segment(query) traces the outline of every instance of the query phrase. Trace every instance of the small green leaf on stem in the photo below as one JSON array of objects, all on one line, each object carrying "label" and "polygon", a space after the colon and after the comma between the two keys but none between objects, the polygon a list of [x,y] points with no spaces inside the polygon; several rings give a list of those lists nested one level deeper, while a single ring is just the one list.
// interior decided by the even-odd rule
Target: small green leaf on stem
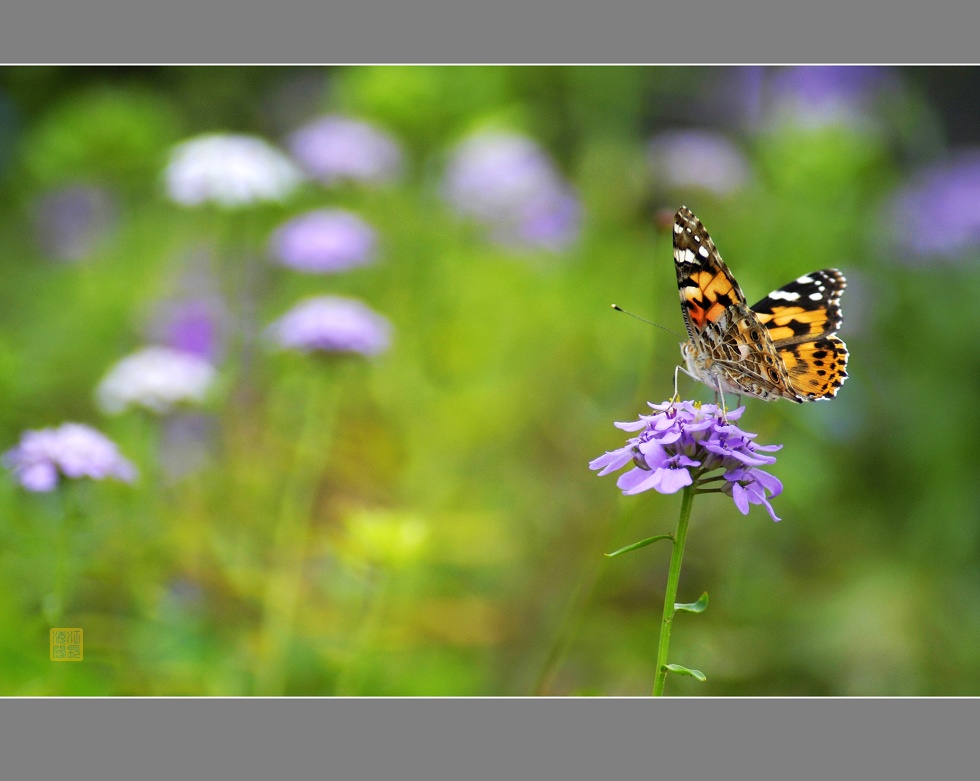
[{"label": "small green leaf on stem", "polygon": [[701,682],[706,682],[706,676],[701,671],[693,669],[689,669],[680,665],[673,664],[669,664],[664,667],[668,671],[679,675],[693,677]]},{"label": "small green leaf on stem", "polygon": [[696,602],[690,603],[675,603],[674,607],[676,611],[680,611],[696,613],[704,612],[708,604],[708,593],[704,592]]},{"label": "small green leaf on stem", "polygon": [[613,557],[628,552],[642,548],[662,539],[673,539],[673,534],[664,534],[645,539],[621,548],[611,553],[603,554],[607,557]]}]

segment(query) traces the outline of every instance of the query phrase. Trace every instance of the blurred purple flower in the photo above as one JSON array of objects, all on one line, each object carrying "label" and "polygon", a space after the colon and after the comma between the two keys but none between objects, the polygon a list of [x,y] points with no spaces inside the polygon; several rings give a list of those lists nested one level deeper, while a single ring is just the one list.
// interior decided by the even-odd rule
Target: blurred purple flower
[{"label": "blurred purple flower", "polygon": [[736,145],[722,133],[708,130],[667,131],[652,139],[648,147],[648,159],[655,176],[668,186],[682,188],[696,187],[712,191],[721,195],[726,195],[745,187],[751,176],[749,164]]},{"label": "blurred purple flower", "polygon": [[288,157],[261,138],[245,135],[223,134],[206,134],[182,142],[173,149],[165,173],[167,191],[172,200],[184,206],[198,206],[209,202],[225,208],[240,207],[263,201],[281,201],[291,194],[302,180],[302,175]]},{"label": "blurred purple flower", "polygon": [[894,75],[888,68],[875,66],[794,66],[775,69],[770,75],[768,97],[770,102],[769,111],[778,119],[788,119],[805,126],[821,126],[831,124],[860,124],[870,107],[883,90],[893,88],[896,83]]},{"label": "blurred purple flower", "polygon": [[357,353],[365,355],[374,355],[384,351],[389,347],[391,329],[388,321],[359,301],[333,296],[321,296],[300,302],[268,328],[267,334],[279,347],[307,352],[319,351]]},{"label": "blurred purple flower", "polygon": [[270,242],[271,253],[281,264],[297,270],[312,273],[333,273],[368,264],[373,260],[377,241],[375,230],[355,214],[339,209],[323,209],[306,213],[290,220],[275,231]]},{"label": "blurred purple flower", "polygon": [[[632,463],[634,468],[618,477],[617,485],[626,496],[652,489],[665,494],[673,493],[687,486],[701,487],[722,481],[720,485],[701,490],[719,491],[730,496],[741,513],[748,514],[750,504],[763,504],[775,522],[779,520],[768,500],[782,492],[780,480],[757,467],[774,463],[776,459],[763,453],[781,449],[781,445],[760,446],[751,441],[758,435],[745,432],[731,423],[742,415],[744,407],[728,412],[726,423],[715,404],[696,405],[688,401],[648,405],[657,412],[652,415],[641,415],[639,421],[614,424],[623,430],[641,432],[628,440],[625,446],[595,459],[588,465],[602,476]],[[721,470],[721,475],[707,476]]]},{"label": "blurred purple flower", "polygon": [[532,139],[512,133],[486,132],[465,139],[452,152],[443,181],[443,195],[461,215],[472,218],[488,227],[494,240],[502,244],[560,250],[574,241],[578,236],[581,216],[581,206],[575,193],[560,175],[547,155]]},{"label": "blurred purple flower", "polygon": [[910,254],[913,260],[942,259],[957,261],[962,260],[964,255],[980,248],[980,149],[963,150],[951,159],[934,165],[921,171],[894,196],[891,205],[891,225],[894,238],[902,252]]},{"label": "blurred purple flower", "polygon": [[191,297],[163,302],[156,313],[150,328],[151,340],[180,352],[197,356],[213,363],[220,353],[220,327],[222,316],[220,301],[213,297]]},{"label": "blurred purple flower", "polygon": [[34,226],[38,242],[44,252],[55,260],[78,261],[92,254],[102,240],[109,236],[115,227],[117,215],[116,205],[110,193],[104,188],[85,185],[75,185],[56,190],[40,198],[34,207]]},{"label": "blurred purple flower", "polygon": [[336,114],[321,117],[296,130],[287,140],[287,146],[293,156],[310,176],[326,185],[331,185],[343,180],[380,184],[394,180],[399,176],[402,165],[402,152],[395,139],[372,124]]},{"label": "blurred purple flower", "polygon": [[163,590],[159,611],[164,620],[185,620],[189,616],[197,616],[202,610],[206,601],[207,593],[203,586],[188,576],[176,576],[170,578],[166,583]]},{"label": "blurred purple flower", "polygon": [[137,476],[136,468],[120,454],[116,445],[101,433],[86,425],[74,423],[66,423],[57,428],[24,431],[19,444],[3,454],[3,465],[11,470],[23,487],[30,491],[45,492],[53,490],[58,483],[59,473],[70,480],[85,477],[99,480],[111,477],[126,482],[132,482]]},{"label": "blurred purple flower", "polygon": [[103,378],[96,389],[96,398],[101,409],[110,414],[117,414],[130,407],[141,407],[159,414],[170,413],[177,405],[202,403],[218,375],[210,363],[199,356],[165,347],[151,346],[142,349],[118,361]]}]

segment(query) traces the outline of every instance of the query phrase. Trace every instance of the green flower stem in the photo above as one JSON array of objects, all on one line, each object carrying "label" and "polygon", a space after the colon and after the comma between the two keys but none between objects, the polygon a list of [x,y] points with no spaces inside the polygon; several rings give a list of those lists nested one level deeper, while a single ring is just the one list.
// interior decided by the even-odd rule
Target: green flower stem
[{"label": "green flower stem", "polygon": [[72,574],[72,551],[75,529],[75,520],[79,513],[72,485],[61,484],[56,490],[57,506],[54,533],[55,568],[52,589],[43,602],[45,617],[51,627],[61,626],[67,600],[68,585]]},{"label": "green flower stem", "polygon": [[672,621],[675,614],[675,603],[688,526],[694,495],[694,485],[683,488],[681,509],[672,544],[672,551],[664,600],[664,605],[658,649],[656,676],[652,696],[663,696],[666,677],[668,672],[667,659]]},{"label": "green flower stem", "polygon": [[371,641],[381,626],[387,601],[389,574],[383,570],[379,569],[374,572],[374,578],[369,578],[363,618],[357,630],[346,659],[338,675],[335,691],[335,696],[358,696],[365,676],[367,664],[365,658],[371,646]]},{"label": "green flower stem", "polygon": [[295,446],[295,459],[284,486],[272,545],[274,560],[263,603],[260,651],[262,656],[255,683],[256,694],[281,695],[285,680],[283,659],[288,649],[303,579],[303,565],[318,483],[325,467],[335,415],[336,379],[318,371],[310,371],[305,396],[305,405]]},{"label": "green flower stem", "polygon": [[61,619],[64,614],[70,557],[69,556],[70,538],[69,520],[71,516],[71,511],[67,504],[68,500],[64,497],[63,492],[60,497],[62,504],[62,515],[57,529],[56,550],[56,566],[53,592],[53,598],[49,604],[48,620],[52,627],[61,625]]}]

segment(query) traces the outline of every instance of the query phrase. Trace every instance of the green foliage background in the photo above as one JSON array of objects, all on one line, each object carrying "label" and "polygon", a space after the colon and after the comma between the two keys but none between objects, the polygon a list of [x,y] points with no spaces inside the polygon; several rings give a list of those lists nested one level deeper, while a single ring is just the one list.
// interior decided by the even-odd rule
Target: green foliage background
[{"label": "green foliage background", "polygon": [[[612,421],[630,420],[670,395],[678,338],[610,312],[612,302],[681,332],[669,234],[657,229],[654,214],[686,203],[702,218],[751,300],[804,272],[834,264],[848,275],[842,335],[850,350],[849,379],[834,402],[799,406],[749,400],[741,423],[766,443],[784,443],[772,470],[785,484],[775,525],[759,507],[743,517],[725,497],[701,497],[695,504],[678,600],[712,595],[707,612],[677,618],[670,660],[705,671],[708,682],[671,678],[667,692],[678,695],[979,695],[980,689],[978,334],[980,283],[976,252],[947,264],[910,263],[895,251],[885,207],[914,168],[975,139],[945,110],[980,82],[972,69],[898,70],[903,97],[882,108],[873,125],[739,127],[722,112],[729,69],[587,67],[103,68],[0,68],[0,448],[13,447],[24,429],[86,421],[111,436],[144,473],[139,484],[78,483],[54,495],[28,494],[5,472],[0,482],[0,689],[3,695],[642,695],[650,691],[669,550],[661,543],[610,561],[601,554],[674,527],[680,495],[621,497],[613,477],[598,478],[586,464],[625,440]],[[222,389],[206,410],[211,455],[198,469],[174,478],[160,465],[162,422],[133,413],[111,418],[98,413],[92,390],[113,362],[146,343],[146,325],[158,301],[178,289],[188,256],[217,229],[227,258],[219,293],[232,294],[251,267],[261,293],[254,326],[263,327],[303,295],[326,292],[357,296],[393,321],[391,352],[338,370],[294,357],[262,353],[246,366],[233,354],[221,365]],[[409,168],[401,184],[383,189],[306,187],[290,203],[229,215],[168,204],[159,179],[171,145],[191,135],[216,130],[259,134],[276,143],[308,118],[338,110],[379,124],[404,144]],[[582,237],[569,251],[513,253],[452,213],[438,193],[448,149],[468,132],[489,126],[520,130],[543,144],[583,199]],[[327,204],[355,210],[381,233],[379,263],[326,279],[273,268],[262,256],[268,232],[288,216]],[[733,198],[659,181],[648,169],[645,143],[660,130],[707,125],[727,131],[752,164],[753,182]],[[51,262],[39,248],[34,206],[48,191],[79,182],[108,188],[117,200],[117,227],[91,257],[74,264]],[[310,532],[292,560],[276,538],[284,488],[301,458],[319,466],[307,491]],[[85,662],[53,665],[47,658],[52,617],[85,630]],[[296,437],[307,402],[322,450],[300,454]],[[51,603],[60,561],[69,572],[65,603]],[[710,391],[681,380],[684,397],[711,400]]]}]

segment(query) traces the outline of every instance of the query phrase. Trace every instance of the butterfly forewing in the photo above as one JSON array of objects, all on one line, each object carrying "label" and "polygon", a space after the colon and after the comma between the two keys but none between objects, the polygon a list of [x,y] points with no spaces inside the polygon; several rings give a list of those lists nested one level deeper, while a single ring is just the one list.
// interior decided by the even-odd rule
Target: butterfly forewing
[{"label": "butterfly forewing", "polygon": [[847,283],[842,273],[836,269],[825,269],[804,275],[776,290],[751,307],[777,345],[810,341],[835,333],[842,326],[842,317],[839,302]]},{"label": "butterfly forewing", "polygon": [[723,318],[727,308],[739,304],[746,305],[746,299],[738,284],[722,260],[713,242],[701,222],[683,205],[675,214],[674,231],[674,259],[682,310],[689,335],[693,338],[709,324]]}]

